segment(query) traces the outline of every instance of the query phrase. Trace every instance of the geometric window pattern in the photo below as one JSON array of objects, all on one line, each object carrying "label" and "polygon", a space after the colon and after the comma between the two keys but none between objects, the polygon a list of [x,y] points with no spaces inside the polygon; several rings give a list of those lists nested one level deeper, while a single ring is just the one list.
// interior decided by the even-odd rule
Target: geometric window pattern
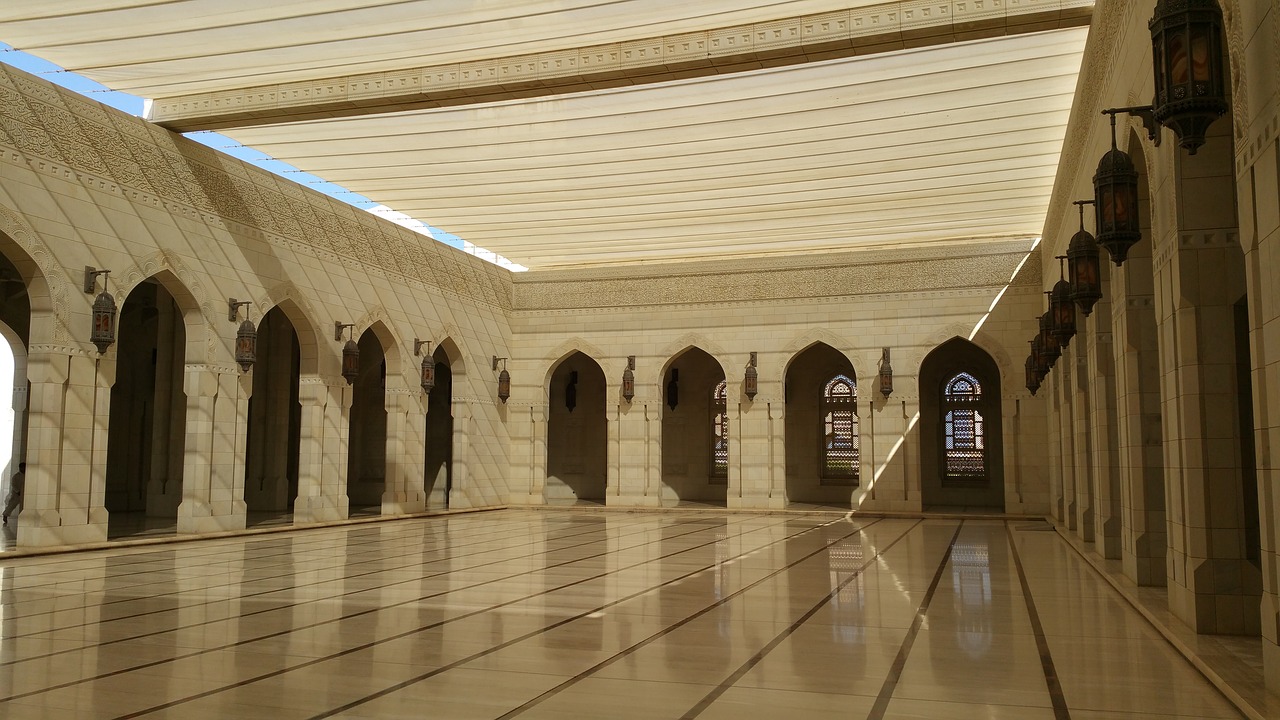
[{"label": "geometric window pattern", "polygon": [[971,374],[961,372],[947,382],[943,395],[945,478],[964,479],[970,480],[984,478],[986,474],[984,421],[981,413],[976,407],[982,399],[981,385]]},{"label": "geometric window pattern", "polygon": [[843,374],[838,374],[825,385],[821,402],[821,415],[823,419],[822,438],[822,477],[833,479],[850,479],[856,482],[859,476],[859,420],[857,414],[856,382]]},{"label": "geometric window pattern", "polygon": [[716,386],[712,399],[712,459],[710,471],[710,477],[714,483],[716,480],[727,481],[729,432],[726,395],[727,391],[727,381],[722,381]]}]

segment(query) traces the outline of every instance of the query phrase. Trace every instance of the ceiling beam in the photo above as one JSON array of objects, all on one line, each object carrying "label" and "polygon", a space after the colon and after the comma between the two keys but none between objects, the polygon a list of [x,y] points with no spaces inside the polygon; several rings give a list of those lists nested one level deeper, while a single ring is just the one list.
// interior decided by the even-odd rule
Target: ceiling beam
[{"label": "ceiling beam", "polygon": [[1091,18],[1094,0],[969,0],[904,0],[835,12],[668,36],[495,59],[260,86],[154,99],[147,118],[177,132],[245,127],[315,119],[349,117],[538,97],[722,74],[1087,25]]}]

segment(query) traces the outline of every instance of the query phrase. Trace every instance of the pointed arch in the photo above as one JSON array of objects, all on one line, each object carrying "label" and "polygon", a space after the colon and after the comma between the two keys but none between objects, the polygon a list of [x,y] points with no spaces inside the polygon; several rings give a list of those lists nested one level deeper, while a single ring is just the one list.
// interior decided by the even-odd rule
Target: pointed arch
[{"label": "pointed arch", "polygon": [[182,316],[185,333],[184,361],[188,363],[205,363],[213,361],[212,342],[214,336],[208,322],[210,318],[200,298],[168,263],[163,254],[158,254],[143,267],[150,269],[157,268],[149,275],[136,279],[133,271],[129,275],[130,283],[122,285],[118,297],[121,308],[131,295],[143,282],[153,281],[165,290],[173,300]]},{"label": "pointed arch", "polygon": [[922,361],[919,377],[920,407],[922,500],[926,508],[957,506],[1003,508],[1005,495],[1003,474],[1001,373],[996,361],[979,345],[958,336],[936,346]]},{"label": "pointed arch", "polygon": [[370,311],[355,322],[354,335],[358,338],[362,336],[364,332],[372,332],[382,348],[388,376],[399,376],[406,365],[413,365],[404,360],[401,355],[405,345],[399,342],[390,327],[390,321],[385,310],[380,307]]},{"label": "pointed arch", "polygon": [[279,307],[294,328],[299,344],[299,368],[302,375],[314,375],[320,373],[320,339],[317,332],[321,325],[316,319],[318,317],[306,296],[299,291],[291,282],[284,282],[272,287],[262,294],[257,302],[257,307],[263,318],[273,307]]},{"label": "pointed arch", "polygon": [[[660,367],[655,367],[646,362],[645,367],[645,382],[652,383],[659,383],[673,362],[682,355],[692,349],[697,349],[705,353],[715,360],[722,370],[730,365],[725,361],[729,354],[725,349],[700,333],[688,333],[667,344],[657,353],[657,357],[665,359]],[[636,377],[637,386],[641,383],[641,377]]]},{"label": "pointed arch", "polygon": [[30,311],[30,324],[25,341],[29,344],[53,344],[64,345],[72,341],[68,304],[69,291],[59,264],[33,229],[17,212],[6,206],[0,204],[0,252],[13,264],[26,287]]},{"label": "pointed arch", "polygon": [[543,356],[542,364],[544,370],[541,374],[543,379],[543,387],[547,385],[558,366],[571,356],[579,352],[591,359],[603,370],[602,358],[607,357],[603,350],[579,337],[573,337],[561,343],[552,350]]},{"label": "pointed arch", "polygon": [[[788,374],[794,362],[806,353],[816,350],[825,350],[840,356],[849,364],[849,369],[852,373],[852,377],[856,380],[859,376],[857,369],[857,364],[848,352],[842,350],[826,341],[834,337],[829,337],[825,339],[813,339],[803,345],[796,348],[790,355],[782,366],[780,380],[785,383]],[[786,349],[791,351],[793,344],[789,344]]]}]

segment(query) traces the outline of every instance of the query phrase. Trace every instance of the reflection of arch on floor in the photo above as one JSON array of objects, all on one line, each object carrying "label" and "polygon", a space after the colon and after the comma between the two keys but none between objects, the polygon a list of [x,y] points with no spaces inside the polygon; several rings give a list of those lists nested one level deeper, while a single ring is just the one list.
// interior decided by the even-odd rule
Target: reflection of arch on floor
[{"label": "reflection of arch on floor", "polygon": [[921,403],[921,468],[922,502],[925,507],[978,507],[1004,510],[1004,498],[1000,374],[998,366],[988,353],[973,343],[958,337],[943,343],[928,354],[921,365],[919,384]]},{"label": "reflection of arch on floor", "polygon": [[244,498],[248,514],[247,525],[255,525],[274,522],[291,522],[291,515],[298,488],[298,458],[300,447],[301,405],[299,401],[300,349],[298,334],[285,311],[279,305],[269,310],[258,325],[257,359],[253,368],[252,393],[249,400],[246,436]]},{"label": "reflection of arch on floor", "polygon": [[117,324],[116,359],[109,414],[105,503],[109,514],[107,535],[116,537],[144,532],[176,532],[178,507],[182,499],[186,422],[185,368],[190,353],[200,351],[187,341],[193,325],[199,334],[203,334],[203,317],[196,300],[176,276],[166,269],[132,287],[120,308]]},{"label": "reflection of arch on floor", "polygon": [[596,361],[580,351],[573,351],[563,358],[553,367],[548,380],[547,471],[544,498],[548,504],[572,504],[579,501],[603,502],[606,494],[607,476],[607,385],[604,372]]},{"label": "reflection of arch on floor", "polygon": [[447,508],[453,479],[453,446],[454,442],[453,393],[455,379],[461,375],[462,355],[457,346],[449,337],[437,344],[432,354],[436,370],[435,384],[428,397],[425,438],[425,487],[428,509],[438,509]]},{"label": "reflection of arch on floor", "polygon": [[[667,506],[687,501],[721,504],[727,501],[727,477],[716,477],[714,471],[715,462],[714,443],[715,419],[718,406],[715,396],[717,388],[726,378],[720,362],[699,348],[691,346],[677,354],[667,363],[662,376],[663,403],[662,410],[662,476],[661,503]],[[735,428],[728,423],[728,443],[732,445]]]},{"label": "reflection of arch on floor", "polygon": [[387,428],[386,392],[388,370],[387,352],[377,328],[381,323],[376,323],[359,336],[359,372],[352,386],[352,404],[350,409],[347,481],[347,491],[351,516],[380,514],[383,495],[386,489],[387,454],[386,450]]},{"label": "reflection of arch on floor", "polygon": [[838,408],[836,398],[824,402],[824,394],[829,384],[838,377],[846,377],[856,391],[857,378],[853,365],[845,355],[824,342],[815,342],[795,355],[788,364],[785,375],[785,443],[787,499],[791,502],[852,507],[854,497],[860,493],[861,459],[858,451],[858,418],[866,404],[859,406],[856,393]]}]

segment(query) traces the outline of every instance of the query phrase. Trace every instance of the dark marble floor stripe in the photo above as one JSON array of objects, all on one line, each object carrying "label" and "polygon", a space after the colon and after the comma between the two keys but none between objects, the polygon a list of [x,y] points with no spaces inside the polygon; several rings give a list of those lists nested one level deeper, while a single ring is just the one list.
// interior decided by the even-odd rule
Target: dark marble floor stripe
[{"label": "dark marble floor stripe", "polygon": [[1056,720],[1070,720],[1070,713],[1056,671],[1042,626],[1020,558],[1012,530],[1007,520],[1004,524],[1014,563],[1033,631],[1048,691]]},{"label": "dark marble floor stripe", "polygon": [[958,526],[941,560],[896,657],[892,664],[874,704],[868,714],[868,720],[882,720],[894,693],[915,640],[926,617],[930,605],[951,556],[964,523],[963,519]]}]

